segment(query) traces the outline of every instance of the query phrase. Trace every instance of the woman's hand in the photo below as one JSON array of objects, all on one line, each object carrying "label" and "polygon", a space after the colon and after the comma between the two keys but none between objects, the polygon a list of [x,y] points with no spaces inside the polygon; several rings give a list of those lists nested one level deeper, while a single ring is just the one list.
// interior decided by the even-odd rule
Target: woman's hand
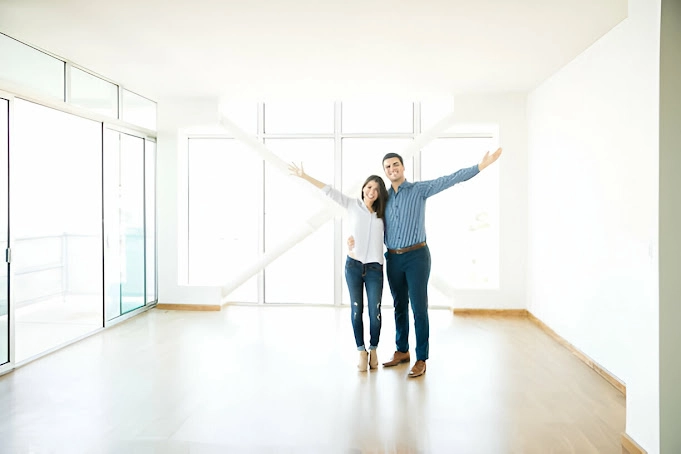
[{"label": "woman's hand", "polygon": [[300,167],[298,167],[295,163],[291,162],[288,167],[288,169],[291,174],[301,178],[304,177],[305,173],[304,171],[302,162],[300,163]]}]

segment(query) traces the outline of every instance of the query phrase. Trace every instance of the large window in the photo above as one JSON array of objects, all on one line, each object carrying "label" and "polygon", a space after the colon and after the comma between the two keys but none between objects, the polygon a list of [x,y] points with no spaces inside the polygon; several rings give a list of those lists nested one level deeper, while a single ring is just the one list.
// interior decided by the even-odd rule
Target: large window
[{"label": "large window", "polygon": [[[0,34],[0,89],[10,94],[0,99],[0,250],[7,259],[0,271],[0,370],[33,357],[77,339],[105,326],[105,321],[157,301],[156,264],[156,145],[153,131],[156,127],[156,104],[67,61]],[[69,104],[69,114],[62,110],[63,102]],[[125,135],[110,128],[125,130]],[[123,101],[119,106],[119,89]],[[130,123],[120,126],[121,119]]]},{"label": "large window", "polygon": [[[56,99],[111,118],[119,119],[137,126],[151,130],[156,130],[157,114],[157,106],[155,102],[81,69],[63,59],[48,54],[1,33],[0,35],[0,86],[8,85],[9,91],[18,86],[20,90],[25,89],[30,95]],[[119,89],[121,93],[121,105],[119,105]]]},{"label": "large window", "polygon": [[404,101],[351,101],[342,103],[342,132],[346,134],[349,133],[371,133],[375,134],[380,133],[386,134],[391,133],[411,133],[414,131],[413,118],[413,103]]},{"label": "large window", "polygon": [[[323,226],[299,243],[289,249],[265,269],[265,301],[273,303],[296,303],[333,304],[333,252],[334,248],[333,231],[333,223],[330,218]],[[265,252],[278,248],[283,244],[287,244],[301,230],[306,228],[306,221],[320,211],[326,210],[325,201],[318,196],[319,190],[307,182],[296,179],[268,166],[265,173]],[[317,179],[330,184],[333,180],[333,139],[271,139],[266,141],[266,146],[286,162],[302,162],[306,171]]]},{"label": "large window", "polygon": [[[329,213],[328,206],[314,186],[288,175],[286,171],[272,164],[273,159],[302,162],[307,173],[353,197],[359,197],[361,185],[369,175],[379,175],[389,185],[382,166],[382,157],[391,151],[405,156],[405,176],[410,181],[433,179],[477,163],[486,150],[495,150],[497,133],[492,125],[452,125],[420,150],[413,150],[413,139],[451,113],[451,99],[420,104],[398,101],[355,101],[339,103],[269,103],[223,107],[223,112],[237,125],[242,126],[273,155],[263,156],[230,136],[229,131],[209,133],[222,135],[210,138],[196,136],[189,139],[189,282],[196,285],[218,285],[232,289],[237,279],[242,286],[225,299],[231,302],[346,304],[349,300],[343,272],[349,234],[343,216],[339,222],[325,221],[301,239],[301,233],[310,231],[307,221],[320,213]],[[498,286],[498,168],[494,167],[471,181],[437,195],[428,201],[427,233],[433,252],[433,305],[450,305],[451,290],[492,288]],[[391,301],[389,287],[385,284],[384,301]],[[263,261],[274,252],[276,256],[270,263]],[[253,270],[252,276],[246,279],[244,270]],[[436,298],[447,293],[449,298]]]},{"label": "large window", "polygon": [[307,134],[319,133],[333,134],[334,128],[334,104],[329,102],[323,103],[324,102],[291,103],[275,102],[265,104],[265,119],[264,130],[266,134],[298,134],[302,133]]}]

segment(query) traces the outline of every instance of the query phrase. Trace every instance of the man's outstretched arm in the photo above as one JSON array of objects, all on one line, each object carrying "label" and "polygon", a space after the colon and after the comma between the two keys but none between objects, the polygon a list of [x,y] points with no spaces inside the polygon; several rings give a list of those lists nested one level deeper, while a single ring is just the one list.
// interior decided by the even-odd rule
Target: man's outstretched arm
[{"label": "man's outstretched arm", "polygon": [[495,152],[491,154],[487,152],[482,159],[479,164],[466,168],[461,169],[451,174],[434,179],[415,183],[423,197],[428,198],[459,183],[466,181],[472,178],[485,168],[497,160],[501,154],[502,149],[498,148]]}]

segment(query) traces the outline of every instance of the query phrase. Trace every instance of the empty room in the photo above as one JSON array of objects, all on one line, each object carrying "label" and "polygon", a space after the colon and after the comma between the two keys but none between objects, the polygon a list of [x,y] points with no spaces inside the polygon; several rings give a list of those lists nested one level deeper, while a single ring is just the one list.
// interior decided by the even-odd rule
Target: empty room
[{"label": "empty room", "polygon": [[354,1],[85,1],[5,0],[0,2],[0,237],[6,252],[0,275],[0,453],[186,454],[259,453],[681,454],[681,303],[681,150],[681,1],[665,0]]}]

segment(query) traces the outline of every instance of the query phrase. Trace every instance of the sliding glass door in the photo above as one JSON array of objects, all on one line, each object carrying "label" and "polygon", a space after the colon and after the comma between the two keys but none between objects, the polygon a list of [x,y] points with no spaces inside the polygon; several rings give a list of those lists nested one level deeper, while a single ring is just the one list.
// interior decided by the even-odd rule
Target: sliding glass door
[{"label": "sliding glass door", "polygon": [[12,133],[10,139],[12,254],[12,312],[15,323],[15,362],[20,362],[71,341],[103,326],[102,302],[103,298],[102,271],[102,128],[100,123],[16,98],[13,102]]},{"label": "sliding glass door", "polygon": [[145,201],[144,205],[145,221],[144,229],[145,233],[145,271],[146,305],[157,302],[156,267],[156,168],[156,143],[149,140],[145,140],[144,157],[144,197]]},{"label": "sliding glass door", "polygon": [[145,139],[106,129],[104,134],[104,179],[105,293],[106,320],[110,320],[145,305],[147,298],[145,287],[145,205],[144,184],[145,160],[144,155]]}]

